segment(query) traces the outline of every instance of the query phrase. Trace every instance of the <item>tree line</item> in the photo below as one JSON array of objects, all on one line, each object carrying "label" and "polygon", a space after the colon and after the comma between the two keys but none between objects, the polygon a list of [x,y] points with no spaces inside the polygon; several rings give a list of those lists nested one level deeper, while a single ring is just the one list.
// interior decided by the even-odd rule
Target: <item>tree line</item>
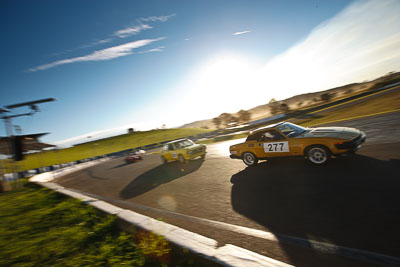
[{"label": "tree line", "polygon": [[251,113],[242,109],[237,114],[237,116],[227,113],[223,113],[217,117],[212,120],[213,124],[219,129],[222,125],[226,127],[230,126],[236,123],[245,123],[250,121],[251,119]]},{"label": "tree line", "polygon": [[[227,127],[231,126],[237,123],[248,123],[251,119],[251,113],[242,109],[237,114],[237,116],[227,113],[223,113],[217,117],[212,120],[212,122],[219,130],[221,126]],[[288,114],[291,110],[288,104],[283,101],[277,101],[274,97],[268,102],[269,110],[271,115],[275,115],[281,113]],[[320,102],[327,102],[331,101],[333,97],[335,97],[336,93],[324,92],[319,97],[315,97],[311,100],[309,104]],[[297,103],[297,107],[301,107],[305,102],[301,101]],[[351,92],[345,92],[350,94]]]}]

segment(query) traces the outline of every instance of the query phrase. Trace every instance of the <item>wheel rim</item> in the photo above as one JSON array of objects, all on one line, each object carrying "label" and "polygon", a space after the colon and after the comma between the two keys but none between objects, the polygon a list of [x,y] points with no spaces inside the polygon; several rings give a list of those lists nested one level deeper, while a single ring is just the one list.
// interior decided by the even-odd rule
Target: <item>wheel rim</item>
[{"label": "wheel rim", "polygon": [[321,148],[312,148],[309,152],[309,157],[310,161],[316,164],[320,164],[324,163],[327,159],[327,154],[325,150]]},{"label": "wheel rim", "polygon": [[255,160],[254,156],[250,153],[245,153],[244,158],[243,158],[245,163],[248,165],[253,165],[255,161]]}]

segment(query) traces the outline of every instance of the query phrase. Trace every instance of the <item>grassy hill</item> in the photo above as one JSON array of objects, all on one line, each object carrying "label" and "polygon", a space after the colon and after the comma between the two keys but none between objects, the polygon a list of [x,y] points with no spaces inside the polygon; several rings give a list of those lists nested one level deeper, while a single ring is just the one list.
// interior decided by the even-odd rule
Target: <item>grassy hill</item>
[{"label": "grassy hill", "polygon": [[37,153],[26,155],[24,160],[11,164],[8,162],[4,162],[6,166],[6,172],[18,172],[67,162],[80,160],[106,154],[114,153],[120,151],[138,147],[142,147],[147,145],[194,135],[206,133],[212,130],[187,128],[181,129],[163,129],[131,133],[112,137],[86,143],[63,149],[48,150]]},{"label": "grassy hill", "polygon": [[[282,100],[283,103],[287,104],[291,111],[310,107],[324,103],[321,100],[321,94],[328,93],[332,95],[331,102],[342,98],[351,96],[362,92],[382,87],[389,84],[399,82],[400,80],[400,72],[393,72],[372,81],[350,84],[317,92],[298,95]],[[267,117],[272,115],[270,112],[270,106],[267,102],[266,104],[257,106],[248,110],[252,115],[251,119],[255,120]],[[212,122],[212,118],[210,119],[197,121],[183,125],[182,128],[195,128],[206,127],[210,129],[216,129],[215,125]],[[238,113],[231,113],[231,115],[237,117]]]}]

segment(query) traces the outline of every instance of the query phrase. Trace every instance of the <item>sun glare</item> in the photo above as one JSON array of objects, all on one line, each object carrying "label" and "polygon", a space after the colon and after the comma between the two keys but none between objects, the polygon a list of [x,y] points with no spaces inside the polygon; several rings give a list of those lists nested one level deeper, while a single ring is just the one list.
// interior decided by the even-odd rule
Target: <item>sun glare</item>
[{"label": "sun glare", "polygon": [[219,110],[223,107],[226,112],[236,112],[240,109],[250,105],[249,99],[253,98],[249,94],[249,92],[253,91],[256,74],[256,64],[249,59],[241,56],[229,55],[215,57],[201,65],[195,73],[192,82],[192,92],[197,95],[201,94],[203,99],[207,99],[208,102],[212,102],[208,106]]}]

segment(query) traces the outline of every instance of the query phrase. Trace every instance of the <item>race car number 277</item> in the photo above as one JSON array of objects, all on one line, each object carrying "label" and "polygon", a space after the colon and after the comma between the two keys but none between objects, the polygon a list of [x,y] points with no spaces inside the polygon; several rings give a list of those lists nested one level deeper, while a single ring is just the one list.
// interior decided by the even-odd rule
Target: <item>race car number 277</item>
[{"label": "race car number 277", "polygon": [[289,148],[288,143],[287,141],[283,142],[279,142],[269,143],[264,143],[264,151],[265,153],[278,152],[289,152]]}]

